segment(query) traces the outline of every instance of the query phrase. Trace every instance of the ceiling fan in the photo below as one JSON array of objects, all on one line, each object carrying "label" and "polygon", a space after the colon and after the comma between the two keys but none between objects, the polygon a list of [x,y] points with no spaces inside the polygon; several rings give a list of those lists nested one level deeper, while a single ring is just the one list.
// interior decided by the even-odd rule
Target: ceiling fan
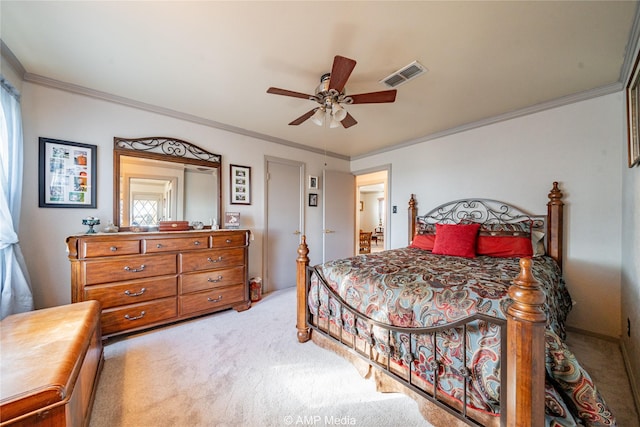
[{"label": "ceiling fan", "polygon": [[303,93],[272,87],[268,88],[267,93],[306,99],[317,102],[319,106],[314,108],[292,121],[288,125],[299,125],[310,118],[315,124],[322,126],[327,122],[332,129],[341,125],[346,129],[358,123],[344,108],[343,104],[390,103],[395,101],[396,89],[352,95],[346,95],[344,88],[347,81],[356,64],[355,60],[337,55],[334,59],[331,72],[323,75],[320,80],[320,84],[315,91],[315,96]]}]

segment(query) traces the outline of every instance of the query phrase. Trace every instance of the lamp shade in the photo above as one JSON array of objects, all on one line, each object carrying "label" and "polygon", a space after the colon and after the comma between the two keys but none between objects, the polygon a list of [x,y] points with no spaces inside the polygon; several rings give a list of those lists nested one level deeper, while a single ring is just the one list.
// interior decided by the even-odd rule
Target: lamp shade
[{"label": "lamp shade", "polygon": [[311,117],[311,121],[317,125],[320,126],[324,126],[325,114],[325,110],[323,107],[319,107]]},{"label": "lamp shade", "polygon": [[337,103],[334,103],[332,107],[332,112],[333,118],[339,122],[340,122],[345,119],[347,115],[347,111],[343,108],[341,104]]}]

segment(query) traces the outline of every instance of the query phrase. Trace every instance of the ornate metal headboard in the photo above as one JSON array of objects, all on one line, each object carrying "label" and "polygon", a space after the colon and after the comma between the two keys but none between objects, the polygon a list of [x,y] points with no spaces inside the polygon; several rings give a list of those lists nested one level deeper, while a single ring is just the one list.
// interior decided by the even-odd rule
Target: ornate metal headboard
[{"label": "ornate metal headboard", "polygon": [[511,224],[526,221],[531,221],[531,229],[534,230],[546,231],[546,221],[547,217],[543,215],[531,215],[514,206],[504,202],[488,199],[462,199],[443,204],[430,211],[425,215],[416,217],[416,233],[419,234],[435,232],[435,224],[455,224],[463,222],[473,222],[487,225],[502,224]]},{"label": "ornate metal headboard", "polygon": [[548,195],[547,215],[531,215],[507,203],[488,199],[469,199],[453,201],[439,206],[422,216],[417,216],[417,202],[413,193],[410,198],[408,210],[409,218],[409,242],[415,234],[428,232],[428,227],[435,227],[435,223],[457,223],[465,220],[469,220],[486,224],[502,224],[527,220],[532,220],[532,230],[539,230],[545,233],[545,239],[546,253],[557,261],[561,269],[563,262],[563,239],[564,233],[563,194],[557,181],[554,181],[552,188]]}]

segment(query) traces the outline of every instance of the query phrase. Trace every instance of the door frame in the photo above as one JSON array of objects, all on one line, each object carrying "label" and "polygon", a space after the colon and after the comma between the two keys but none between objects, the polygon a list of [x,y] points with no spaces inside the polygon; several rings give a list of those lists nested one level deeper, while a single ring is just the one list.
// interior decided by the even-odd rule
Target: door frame
[{"label": "door frame", "polygon": [[355,201],[356,205],[355,210],[356,231],[354,238],[357,247],[359,243],[359,230],[360,224],[358,219],[360,195],[358,183],[358,177],[360,176],[383,171],[386,171],[387,176],[385,188],[385,218],[383,226],[384,226],[384,249],[389,249],[388,242],[390,241],[391,229],[391,197],[392,166],[390,163],[381,165],[355,171],[351,173],[356,176],[356,196]]},{"label": "door frame", "polygon": [[268,255],[267,251],[268,247],[269,219],[268,214],[269,210],[269,163],[279,163],[292,166],[297,166],[299,170],[300,205],[299,208],[299,226],[300,236],[305,235],[305,163],[299,161],[283,158],[271,156],[264,156],[264,209],[263,213],[264,223],[264,230],[262,244],[262,265],[263,289],[270,289],[269,284],[269,274]]}]

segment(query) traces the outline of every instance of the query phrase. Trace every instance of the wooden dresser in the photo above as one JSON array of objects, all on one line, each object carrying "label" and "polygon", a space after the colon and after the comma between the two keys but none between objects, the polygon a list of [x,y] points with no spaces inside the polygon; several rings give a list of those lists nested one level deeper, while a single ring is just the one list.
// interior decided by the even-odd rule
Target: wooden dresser
[{"label": "wooden dresser", "polygon": [[139,330],[230,308],[242,311],[251,307],[247,275],[249,235],[249,230],[196,230],[179,232],[106,233],[75,235],[66,238],[71,264],[72,302],[98,300],[102,305],[101,321],[103,337],[107,338],[115,335]]}]

